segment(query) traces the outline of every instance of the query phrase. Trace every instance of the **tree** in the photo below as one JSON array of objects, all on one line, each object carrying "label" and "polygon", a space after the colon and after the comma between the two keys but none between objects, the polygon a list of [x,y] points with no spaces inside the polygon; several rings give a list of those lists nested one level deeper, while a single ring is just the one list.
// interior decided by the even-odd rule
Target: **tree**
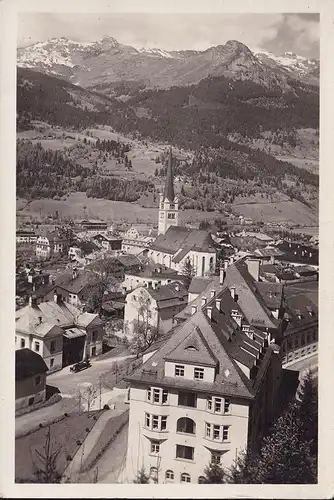
[{"label": "tree", "polygon": [[159,328],[151,322],[153,321],[152,313],[153,308],[151,297],[148,292],[142,290],[137,299],[137,319],[133,323],[133,339],[132,346],[137,354],[141,353],[156,341],[159,335]]},{"label": "tree", "polygon": [[311,372],[309,370],[302,380],[297,396],[299,416],[303,423],[304,429],[304,436],[305,440],[310,442],[312,455],[317,457],[318,443],[318,394],[317,385],[312,376]]},{"label": "tree", "polygon": [[51,438],[51,426],[49,425],[46,435],[45,442],[44,446],[42,451],[35,449],[35,453],[39,464],[33,461],[34,471],[34,475],[37,483],[60,483],[62,476],[58,469],[58,464],[57,464],[59,455],[63,449],[60,447],[53,449]]},{"label": "tree", "polygon": [[142,467],[137,473],[136,479],[133,482],[137,484],[148,484],[150,481],[150,476],[147,474],[146,473],[144,467]]},{"label": "tree", "polygon": [[222,467],[218,464],[210,463],[205,469],[204,471],[205,483],[212,484],[222,484],[226,482],[225,479],[225,473]]},{"label": "tree", "polygon": [[189,255],[185,260],[180,272],[180,273],[184,278],[184,283],[187,289],[189,288],[191,282],[193,277],[196,275],[195,270],[192,264]]}]

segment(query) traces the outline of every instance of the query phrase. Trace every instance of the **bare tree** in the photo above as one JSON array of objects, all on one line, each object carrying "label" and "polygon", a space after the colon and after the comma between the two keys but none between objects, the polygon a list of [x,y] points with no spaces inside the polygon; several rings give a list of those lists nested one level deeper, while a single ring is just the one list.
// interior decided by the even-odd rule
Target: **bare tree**
[{"label": "bare tree", "polygon": [[152,300],[148,292],[141,291],[137,299],[137,319],[133,323],[133,340],[132,344],[137,354],[141,353],[156,341],[159,335],[159,330],[158,326],[153,324],[153,319],[152,308],[153,310]]},{"label": "bare tree", "polygon": [[35,449],[36,458],[39,464],[33,461],[34,470],[35,468],[34,474],[36,478],[36,482],[41,483],[61,483],[62,476],[59,471],[57,462],[59,455],[62,451],[62,447],[53,448],[51,440],[51,427],[49,424],[47,431],[44,445],[42,451]]}]

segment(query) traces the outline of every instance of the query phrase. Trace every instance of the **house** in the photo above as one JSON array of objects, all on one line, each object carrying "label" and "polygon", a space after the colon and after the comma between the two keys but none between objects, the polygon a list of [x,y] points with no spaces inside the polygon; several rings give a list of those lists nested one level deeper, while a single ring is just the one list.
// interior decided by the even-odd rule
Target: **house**
[{"label": "house", "polygon": [[92,288],[100,282],[100,278],[96,274],[88,270],[78,271],[75,267],[73,269],[62,274],[55,279],[52,287],[49,287],[43,298],[47,301],[53,300],[54,294],[56,293],[62,301],[73,305],[76,307],[84,307],[85,304],[92,291]]},{"label": "house", "polygon": [[130,337],[132,336],[137,322],[142,322],[158,329],[160,333],[165,333],[172,329],[174,322],[174,317],[187,306],[188,292],[180,282],[174,282],[167,285],[152,287],[140,287],[135,289],[126,296],[124,316],[124,334]]},{"label": "house", "polygon": [[16,233],[16,242],[17,244],[28,243],[34,243],[36,242],[38,237],[37,236],[35,232],[30,230],[17,230]]},{"label": "house", "polygon": [[291,283],[284,286],[284,293],[286,306],[284,314],[283,325],[283,339],[282,343],[283,361],[283,366],[288,367],[300,360],[309,358],[315,355],[318,350],[318,281],[314,280],[302,283]]},{"label": "house", "polygon": [[70,246],[68,253],[68,257],[72,260],[80,260],[91,253],[98,250],[98,248],[93,242],[89,241],[80,240],[74,243],[74,245]]},{"label": "house", "polygon": [[45,402],[46,397],[46,374],[48,368],[42,357],[35,352],[27,348],[16,350],[15,355],[15,409],[19,410],[37,403]]},{"label": "house", "polygon": [[36,242],[36,256],[40,259],[46,260],[50,258],[55,255],[63,255],[67,252],[69,245],[68,239],[55,231],[53,232],[49,232],[39,236]]},{"label": "house", "polygon": [[99,233],[92,238],[92,241],[99,247],[109,252],[113,251],[116,255],[121,252],[122,248],[122,238],[118,237],[108,234],[103,234]]},{"label": "house", "polygon": [[88,232],[92,232],[107,231],[108,226],[107,222],[99,220],[84,220],[80,222],[80,225],[83,231]]},{"label": "house", "polygon": [[242,311],[225,282],[213,280],[217,289],[211,296],[209,287],[208,294],[197,298],[197,305],[189,304],[190,314],[159,347],[146,355],[144,364],[126,379],[130,384],[130,407],[128,444],[126,468],[128,481],[133,480],[141,466],[150,474],[153,482],[166,483],[202,483],[204,470],[209,463],[220,464],[224,467],[231,466],[238,452],[244,449],[257,450],[261,438],[271,426],[276,415],[276,407],[282,375],[280,347],[270,341],[270,334],[255,327],[244,329],[240,328],[240,315]]},{"label": "house", "polygon": [[319,263],[319,250],[310,246],[304,245],[300,243],[296,243],[286,240],[285,240],[277,244],[277,248],[283,253],[276,259],[282,262],[291,264],[292,265],[307,265],[311,266],[315,269],[318,269]]},{"label": "house", "polygon": [[130,291],[138,287],[142,287],[142,286],[155,288],[159,285],[165,285],[173,281],[182,280],[182,276],[178,275],[176,271],[165,266],[161,264],[154,264],[150,263],[145,266],[140,266],[139,270],[125,272],[125,278],[122,284],[122,288],[126,291]]},{"label": "house", "polygon": [[101,353],[104,330],[103,323],[97,314],[83,313],[77,308],[72,305],[61,300],[55,293],[53,300],[37,303],[36,298],[31,296],[28,305],[16,311],[15,337],[15,349],[28,348],[39,354],[44,359],[49,371],[56,371],[67,365],[81,360],[86,355],[93,357]]},{"label": "house", "polygon": [[122,240],[122,248],[123,252],[130,254],[139,255],[150,247],[151,243],[153,242],[157,235],[157,230],[147,225],[143,224],[132,225],[123,235]]}]

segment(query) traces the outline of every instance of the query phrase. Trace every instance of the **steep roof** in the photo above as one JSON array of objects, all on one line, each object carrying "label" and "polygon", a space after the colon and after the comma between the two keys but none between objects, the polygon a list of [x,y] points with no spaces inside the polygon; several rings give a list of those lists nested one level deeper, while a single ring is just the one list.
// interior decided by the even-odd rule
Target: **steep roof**
[{"label": "steep roof", "polygon": [[198,277],[193,277],[189,287],[189,293],[198,294],[202,292],[208,285],[212,280],[210,278]]},{"label": "steep roof", "polygon": [[67,280],[62,276],[61,280],[56,280],[56,285],[64,289],[70,293],[77,294],[87,286],[97,284],[99,280],[96,274],[88,271],[83,271],[85,272],[79,273],[74,279],[72,273],[67,273]]},{"label": "steep roof", "polygon": [[213,253],[215,252],[215,244],[209,232],[204,230],[190,230],[186,228],[177,226],[170,226],[165,234],[160,234],[154,242],[151,247],[153,250],[160,251],[171,254],[175,254],[176,252],[186,250],[186,252],[183,257],[191,250]]},{"label": "steep roof", "polygon": [[266,306],[270,309],[279,309],[282,303],[283,286],[281,284],[273,283],[257,282],[256,287],[265,303]]},{"label": "steep roof", "polygon": [[173,360],[204,365],[215,367],[218,362],[204,338],[199,327],[196,327],[191,331],[182,339],[178,345],[165,355],[164,360]]},{"label": "steep roof", "polygon": [[252,325],[265,328],[276,329],[279,323],[271,314],[258,290],[254,280],[248,271],[247,266],[242,258],[227,268],[225,282],[230,288],[235,287],[238,298],[238,304],[246,318],[250,323]]},{"label": "steep roof", "polygon": [[174,305],[179,305],[183,304],[186,305],[188,297],[188,292],[182,284],[178,282],[179,283],[170,283],[166,285],[161,286],[155,289],[151,288],[146,289],[151,296],[157,303],[158,310],[160,309]]},{"label": "steep roof", "polygon": [[22,349],[15,351],[15,380],[20,381],[30,377],[44,373],[48,372],[48,367],[41,356],[35,352],[27,348]]},{"label": "steep roof", "polygon": [[[200,311],[188,319],[175,333],[169,340],[140,367],[130,376],[126,378],[130,381],[149,383],[156,383],[165,386],[181,388],[230,396],[234,395],[245,398],[251,399],[253,396],[241,371],[235,364],[228,354],[212,329],[207,319],[203,313]],[[165,377],[164,372],[164,358],[182,342],[197,327],[198,327],[210,350],[219,362],[219,370],[213,383],[209,383],[195,380],[181,379],[170,377]]]},{"label": "steep roof", "polygon": [[305,326],[309,326],[314,325],[318,323],[318,309],[317,305],[305,295],[298,295],[290,296],[286,298],[286,317],[289,320],[284,331],[284,335],[288,335],[291,330]]},{"label": "steep roof", "polygon": [[173,173],[173,162],[172,153],[172,149],[170,146],[169,153],[169,157],[167,170],[167,174],[165,187],[164,192],[164,199],[166,199],[170,202],[173,202],[175,197],[174,191],[174,187],[173,182],[174,184]]}]

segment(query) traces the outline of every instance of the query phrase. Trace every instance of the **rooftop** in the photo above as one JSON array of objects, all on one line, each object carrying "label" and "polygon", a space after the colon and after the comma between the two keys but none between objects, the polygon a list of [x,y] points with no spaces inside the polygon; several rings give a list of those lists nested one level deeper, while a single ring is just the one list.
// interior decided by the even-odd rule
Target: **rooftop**
[{"label": "rooftop", "polygon": [[48,368],[46,364],[41,356],[35,352],[27,348],[22,349],[15,351],[15,380],[18,381],[23,380],[27,378],[47,372]]},{"label": "rooftop", "polygon": [[173,226],[168,228],[165,234],[160,234],[153,243],[151,247],[153,250],[162,251],[166,253],[173,254],[186,248],[188,253],[189,250],[193,250],[209,252],[215,252],[215,244],[209,232],[202,230],[190,230],[186,228],[177,226]]}]

